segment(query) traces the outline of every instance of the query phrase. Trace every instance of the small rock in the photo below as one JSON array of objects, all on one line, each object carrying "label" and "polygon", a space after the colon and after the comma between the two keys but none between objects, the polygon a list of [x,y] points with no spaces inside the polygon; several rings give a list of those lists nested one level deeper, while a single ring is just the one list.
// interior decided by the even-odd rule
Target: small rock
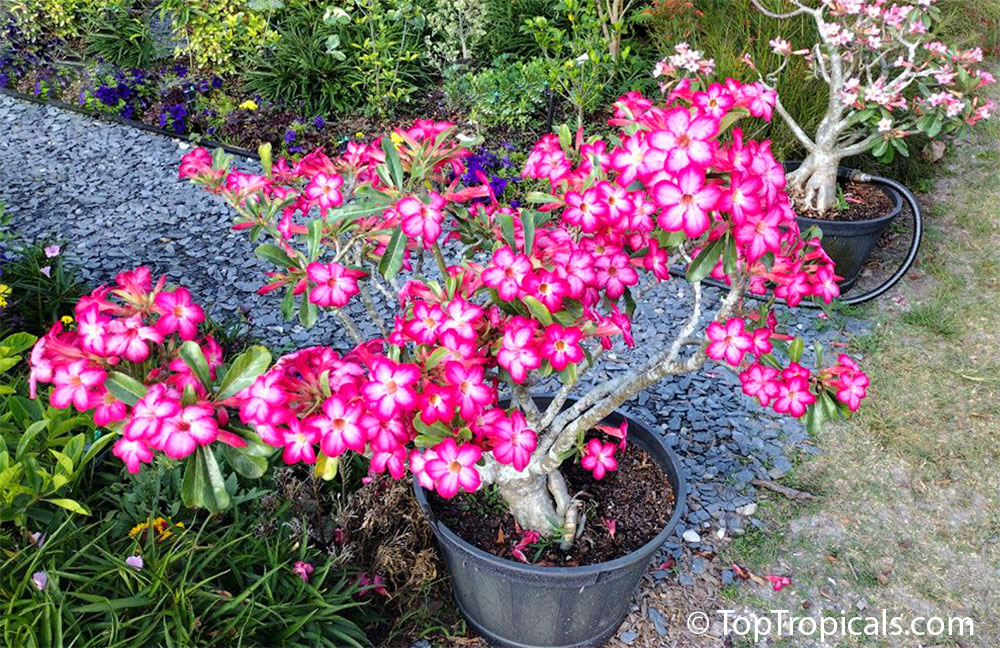
[{"label": "small rock", "polygon": [[696,531],[692,529],[687,529],[684,533],[682,537],[684,541],[694,544],[700,542],[701,538],[700,534]]},{"label": "small rock", "polygon": [[736,509],[736,512],[746,517],[751,517],[756,512],[757,508],[757,502],[751,502],[751,503],[741,506]]},{"label": "small rock", "polygon": [[628,645],[630,645],[635,641],[639,634],[634,630],[628,630],[626,631],[622,631],[618,636],[619,640]]},{"label": "small rock", "polygon": [[649,608],[647,614],[654,627],[655,631],[661,636],[665,636],[667,633],[667,622],[665,617],[656,608]]}]

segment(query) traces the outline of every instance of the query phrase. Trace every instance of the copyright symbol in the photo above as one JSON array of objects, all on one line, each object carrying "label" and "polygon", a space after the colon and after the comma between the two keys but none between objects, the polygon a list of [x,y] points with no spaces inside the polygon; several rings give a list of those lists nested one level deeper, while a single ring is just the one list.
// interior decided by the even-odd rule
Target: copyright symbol
[{"label": "copyright symbol", "polygon": [[687,626],[690,632],[696,635],[703,635],[709,630],[710,624],[710,620],[707,614],[703,612],[694,612],[689,615],[687,619]]}]

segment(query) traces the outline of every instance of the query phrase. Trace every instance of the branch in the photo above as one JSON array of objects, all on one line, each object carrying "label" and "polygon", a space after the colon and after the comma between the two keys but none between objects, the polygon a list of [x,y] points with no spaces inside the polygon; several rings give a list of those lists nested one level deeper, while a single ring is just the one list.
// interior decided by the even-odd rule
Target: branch
[{"label": "branch", "polygon": [[347,312],[343,309],[336,309],[335,312],[343,324],[350,338],[354,341],[356,345],[361,345],[364,341],[364,340],[359,330]]},{"label": "branch", "polygon": [[872,145],[876,141],[882,137],[882,133],[873,133],[861,141],[841,149],[840,148],[841,158],[860,154],[868,150]]},{"label": "branch", "polygon": [[[691,372],[702,366],[707,358],[704,348],[700,348],[695,354],[683,361],[678,359],[685,342],[693,333],[701,320],[701,282],[695,282],[692,286],[694,293],[694,303],[691,316],[669,348],[656,355],[639,369],[593,390],[554,421],[552,432],[548,435],[552,440],[541,446],[536,471],[545,473],[558,469],[563,457],[573,446],[580,432],[590,429],[622,403],[666,376]],[[739,276],[716,315],[716,322],[728,319],[734,313],[745,286],[745,277]]]},{"label": "branch", "polygon": [[789,0],[798,7],[793,11],[785,13],[774,12],[766,8],[762,5],[760,0],[752,0],[752,4],[765,15],[771,18],[780,19],[787,19],[806,13],[811,13],[813,10],[800,4],[797,0]]},{"label": "branch", "polygon": [[564,383],[550,404],[546,409],[538,424],[538,430],[545,430],[560,412],[573,389],[579,382],[580,378],[596,365],[597,358],[600,358],[604,351],[603,346],[599,346],[592,351],[590,356],[591,360],[586,361],[577,372],[577,378],[575,381]]},{"label": "branch", "polygon": [[538,429],[537,423],[541,417],[541,415],[526,385],[520,384],[513,384],[512,389],[517,404],[525,414],[529,428]]}]

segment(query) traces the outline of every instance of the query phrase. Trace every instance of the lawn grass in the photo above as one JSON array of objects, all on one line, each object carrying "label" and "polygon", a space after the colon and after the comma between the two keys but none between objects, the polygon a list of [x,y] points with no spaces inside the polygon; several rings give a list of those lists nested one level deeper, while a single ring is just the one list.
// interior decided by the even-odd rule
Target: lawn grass
[{"label": "lawn grass", "polygon": [[[1000,184],[996,180],[1000,146],[1000,127],[993,122],[957,148],[928,197],[927,240],[915,269],[893,292],[859,311],[872,322],[872,333],[851,342],[873,379],[870,395],[858,417],[846,424],[826,428],[817,441],[824,453],[795,468],[795,486],[820,495],[819,502],[804,506],[776,498],[759,512],[771,527],[767,533],[740,538],[728,548],[728,557],[758,572],[791,575],[793,585],[779,593],[745,585],[727,593],[726,599],[759,611],[782,608],[804,614],[803,602],[809,602],[810,614],[871,614],[884,608],[903,616],[970,616],[975,622],[975,637],[843,640],[835,646],[1000,646],[1000,461],[1000,331],[995,322],[1000,305]],[[786,640],[789,647],[813,645],[807,640]]]}]

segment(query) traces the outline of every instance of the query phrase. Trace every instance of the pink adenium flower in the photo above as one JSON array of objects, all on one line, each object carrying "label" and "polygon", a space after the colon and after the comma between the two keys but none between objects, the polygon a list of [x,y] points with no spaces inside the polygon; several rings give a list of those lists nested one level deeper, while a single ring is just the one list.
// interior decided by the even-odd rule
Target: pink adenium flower
[{"label": "pink adenium flower", "polygon": [[716,360],[724,360],[734,366],[740,366],[744,356],[754,345],[753,337],[745,331],[745,322],[740,318],[732,318],[724,325],[718,322],[712,322],[705,331],[709,341],[706,352],[709,357]]},{"label": "pink adenium flower", "polygon": [[306,197],[314,204],[318,205],[323,214],[331,208],[341,205],[343,200],[340,190],[344,183],[343,178],[338,175],[320,172],[314,176],[305,190]]},{"label": "pink adenium flower", "polygon": [[581,465],[587,470],[591,471],[595,479],[599,480],[603,479],[607,472],[617,470],[618,466],[615,456],[617,448],[615,444],[601,441],[595,438],[590,440],[585,447],[584,455],[581,460]]},{"label": "pink adenium flower", "polygon": [[197,326],[206,320],[204,313],[200,306],[192,302],[190,294],[186,288],[181,287],[172,292],[159,292],[155,299],[155,309],[161,315],[156,324],[156,329],[162,336],[177,332],[182,340],[193,340],[197,334]]},{"label": "pink adenium flower", "polygon": [[512,465],[518,471],[522,470],[528,465],[531,455],[537,447],[537,437],[534,431],[528,428],[524,415],[519,411],[513,411],[511,415],[500,420],[492,426],[493,455],[500,463]]},{"label": "pink adenium flower", "polygon": [[441,497],[448,498],[454,497],[460,489],[470,493],[476,491],[480,485],[480,476],[475,464],[480,460],[482,453],[480,449],[471,443],[464,443],[459,447],[452,438],[446,438],[433,448],[436,457],[426,462],[424,469],[430,478],[434,480],[436,490]]},{"label": "pink adenium flower", "polygon": [[95,397],[99,397],[98,388],[102,387],[108,374],[103,370],[89,365],[86,360],[78,360],[71,363],[57,367],[53,374],[52,381],[55,386],[51,394],[51,401],[54,407],[61,409],[67,408],[72,404],[80,412],[88,410]]},{"label": "pink adenium flower", "polygon": [[543,340],[540,348],[542,356],[549,361],[555,370],[562,371],[570,364],[578,363],[584,359],[584,353],[580,345],[582,334],[581,330],[575,327],[564,327],[556,322],[546,327]]},{"label": "pink adenium flower", "polygon": [[371,369],[370,381],[363,388],[363,395],[373,408],[373,412],[381,421],[388,421],[400,412],[414,409],[417,404],[416,394],[412,386],[420,379],[420,372],[418,367],[408,364],[398,364],[388,359],[378,358]]},{"label": "pink adenium flower", "polygon": [[491,262],[482,273],[482,279],[484,284],[497,290],[499,297],[506,301],[510,301],[518,297],[521,293],[521,284],[532,269],[531,261],[523,254],[515,254],[508,246],[495,251]]},{"label": "pink adenium flower", "polygon": [[348,268],[336,262],[325,264],[315,262],[308,265],[306,269],[308,279],[316,284],[309,294],[309,301],[319,306],[340,308],[346,305],[354,295],[359,294],[358,280],[366,276],[364,272]]}]

